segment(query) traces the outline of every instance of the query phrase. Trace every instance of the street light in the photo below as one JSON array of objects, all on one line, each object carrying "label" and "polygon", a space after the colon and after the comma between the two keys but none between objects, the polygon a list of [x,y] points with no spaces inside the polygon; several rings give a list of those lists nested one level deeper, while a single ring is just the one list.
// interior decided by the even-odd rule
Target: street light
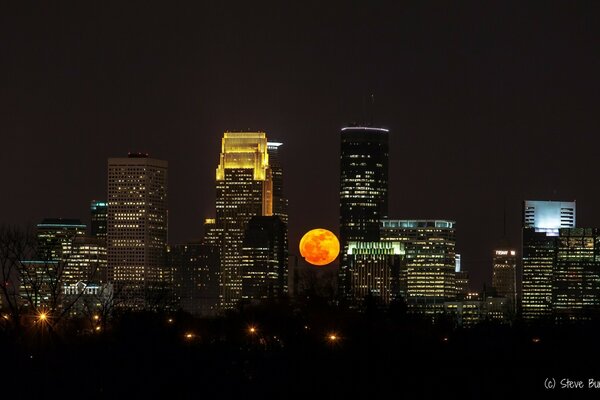
[{"label": "street light", "polygon": [[47,322],[48,316],[46,312],[42,312],[38,314],[38,321],[45,322],[46,320]]},{"label": "street light", "polygon": [[340,338],[338,334],[334,332],[327,334],[327,340],[332,344],[340,340]]}]

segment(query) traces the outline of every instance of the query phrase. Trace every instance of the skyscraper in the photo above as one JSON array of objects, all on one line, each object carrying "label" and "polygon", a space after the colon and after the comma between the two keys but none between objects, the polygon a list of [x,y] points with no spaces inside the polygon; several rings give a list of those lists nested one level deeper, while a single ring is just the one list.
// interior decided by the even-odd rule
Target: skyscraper
[{"label": "skyscraper", "polygon": [[389,130],[381,128],[354,126],[350,126],[341,129],[340,176],[340,230],[341,260],[338,283],[341,298],[347,298],[350,292],[350,284],[351,274],[349,270],[348,257],[349,242],[375,242],[380,240],[379,226],[380,220],[387,217],[388,207],[388,143]]},{"label": "skyscraper", "polygon": [[106,241],[107,233],[107,223],[108,207],[108,203],[105,201],[92,200],[90,207],[91,215],[91,236]]},{"label": "skyscraper", "polygon": [[409,309],[415,312],[429,314],[438,314],[444,311],[443,305],[445,301],[453,300],[456,295],[456,288],[455,229],[455,222],[447,220],[381,220],[381,241],[396,241],[404,244],[405,254],[406,299]]},{"label": "skyscraper", "polygon": [[189,243],[170,246],[167,254],[168,266],[172,269],[174,293],[178,306],[185,311],[195,315],[212,315],[217,311],[219,296],[219,252],[217,246],[206,243]]},{"label": "skyscraper", "polygon": [[273,182],[272,173],[270,168],[266,134],[262,132],[225,132],[223,137],[219,164],[216,171],[216,218],[212,234],[219,236],[221,262],[221,307],[225,309],[235,307],[242,297],[242,248],[246,225],[253,216],[270,216],[273,212]]},{"label": "skyscraper", "polygon": [[167,181],[168,162],[151,158],[147,154],[131,153],[125,158],[109,158],[108,163],[108,206],[107,231],[109,277],[115,284],[115,296],[120,300],[119,304],[127,308],[139,309],[147,307],[153,308],[160,306],[164,298],[167,283],[170,278],[165,263],[165,256],[167,241]]},{"label": "skyscraper", "polygon": [[394,300],[405,296],[406,289],[401,277],[405,251],[403,243],[398,242],[387,241],[383,242],[348,242],[348,262],[350,277],[348,296],[349,303],[359,307],[366,298],[372,299],[378,304],[387,305]]},{"label": "skyscraper", "polygon": [[562,228],[557,239],[556,264],[553,275],[552,294],[553,312],[556,322],[580,321],[600,317],[600,228]]},{"label": "skyscraper", "polygon": [[287,226],[282,222],[280,216],[256,216],[251,218],[247,225],[242,246],[242,299],[249,302],[282,298],[288,293],[288,259]]},{"label": "skyscraper", "polygon": [[512,315],[516,312],[517,292],[516,280],[517,258],[517,251],[509,247],[504,247],[502,248],[497,248],[493,253],[493,268],[492,285],[495,290],[497,295],[506,298],[508,308]]},{"label": "skyscraper", "polygon": [[269,161],[269,165],[272,173],[273,187],[272,195],[273,197],[272,203],[273,205],[272,214],[279,216],[282,222],[287,225],[288,223],[288,199],[284,196],[283,177],[283,169],[281,163],[279,150],[283,143],[277,142],[268,142],[267,146]]},{"label": "skyscraper", "polygon": [[560,228],[571,228],[576,226],[576,202],[538,201],[525,200],[523,204],[522,255],[523,265],[522,292],[522,315],[524,319],[529,321],[551,318],[553,313],[552,298],[553,275],[556,264],[557,248],[557,240]]}]

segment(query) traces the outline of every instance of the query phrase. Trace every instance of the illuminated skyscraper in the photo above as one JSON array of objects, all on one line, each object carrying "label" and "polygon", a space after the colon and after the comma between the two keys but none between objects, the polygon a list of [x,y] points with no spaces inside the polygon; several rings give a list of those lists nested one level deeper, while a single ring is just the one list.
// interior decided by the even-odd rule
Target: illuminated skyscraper
[{"label": "illuminated skyscraper", "polygon": [[221,262],[221,307],[225,309],[235,307],[242,297],[242,246],[247,223],[254,216],[270,216],[273,212],[273,184],[272,173],[270,168],[266,134],[262,132],[225,132],[223,138],[219,164],[216,171],[216,217],[213,233],[220,237],[216,240],[221,246],[220,252]]},{"label": "illuminated skyscraper", "polygon": [[443,306],[445,301],[453,300],[456,295],[456,288],[455,229],[455,222],[447,220],[381,220],[381,241],[397,241],[404,245],[405,253],[406,299],[409,309],[415,312],[430,314],[438,314],[443,312]]},{"label": "illuminated skyscraper", "polygon": [[115,283],[115,293],[123,307],[137,309],[159,307],[170,278],[165,263],[165,256],[167,241],[167,180],[168,162],[151,158],[146,154],[134,153],[125,158],[109,158],[108,163],[108,203],[107,232],[109,279]]},{"label": "illuminated skyscraper", "polygon": [[522,258],[523,262],[522,295],[522,315],[525,320],[533,320],[550,319],[552,315],[552,290],[554,269],[556,265],[557,249],[557,240],[560,228],[570,228],[575,227],[576,219],[576,207],[575,202],[535,201],[526,200],[523,204]]},{"label": "illuminated skyscraper", "polygon": [[554,229],[575,227],[576,215],[576,202],[548,201],[539,201],[525,200],[523,207],[523,227],[545,229]]},{"label": "illuminated skyscraper", "polygon": [[405,286],[401,278],[402,272],[402,265],[404,258],[404,245],[399,242],[387,241],[383,242],[348,242],[348,255],[347,255],[350,277],[348,296],[347,300],[351,305],[360,306],[367,297],[382,305],[387,305],[394,300],[405,296]]},{"label": "illuminated skyscraper", "polygon": [[568,228],[559,231],[556,265],[554,269],[552,291],[553,313],[556,321],[561,322],[577,321],[600,317],[600,228]]},{"label": "illuminated skyscraper", "polygon": [[340,231],[341,259],[338,283],[340,296],[342,299],[350,297],[350,287],[351,274],[349,270],[348,255],[349,242],[375,242],[380,240],[379,225],[381,220],[387,217],[388,207],[388,143],[389,130],[371,127],[349,126],[341,129],[340,178]]},{"label": "illuminated skyscraper", "polygon": [[281,298],[288,294],[288,258],[287,227],[281,220],[280,216],[256,216],[251,218],[247,225],[242,246],[242,297],[244,301],[253,302],[263,300],[271,300]]},{"label": "illuminated skyscraper", "polygon": [[101,201],[93,200],[90,207],[91,215],[91,236],[106,241],[107,233],[107,226],[108,204],[106,201]]},{"label": "illuminated skyscraper", "polygon": [[517,258],[517,251],[509,247],[504,247],[494,250],[493,255],[493,270],[492,285],[498,296],[505,297],[507,301],[508,308],[512,315],[516,312],[517,292],[516,280]]}]

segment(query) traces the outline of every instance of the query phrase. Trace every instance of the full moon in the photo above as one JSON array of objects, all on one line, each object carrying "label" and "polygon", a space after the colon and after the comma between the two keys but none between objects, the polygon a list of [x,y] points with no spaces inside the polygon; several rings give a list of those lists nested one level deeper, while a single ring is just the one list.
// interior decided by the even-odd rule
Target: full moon
[{"label": "full moon", "polygon": [[328,264],[335,260],[339,253],[340,249],[340,244],[336,236],[329,230],[319,228],[308,231],[302,238],[300,241],[299,248],[301,254],[308,263],[318,266],[323,266]]}]

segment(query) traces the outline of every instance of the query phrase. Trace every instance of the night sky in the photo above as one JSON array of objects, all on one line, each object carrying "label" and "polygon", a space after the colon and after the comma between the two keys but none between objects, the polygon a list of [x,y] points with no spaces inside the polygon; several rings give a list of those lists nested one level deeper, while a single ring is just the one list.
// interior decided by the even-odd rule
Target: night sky
[{"label": "night sky", "polygon": [[502,2],[351,2],[219,2],[179,5],[142,2],[74,2],[58,6],[50,2],[34,7],[0,5],[0,168],[1,174],[0,223],[37,224],[43,217],[73,217],[89,220],[89,201],[106,197],[107,158],[142,150],[169,162],[170,242],[175,243],[201,237],[203,218],[214,215],[215,175],[222,134],[225,130],[253,129],[266,131],[269,139],[283,142],[284,187],[290,204],[290,249],[295,252],[302,232],[316,226],[338,231],[339,129],[350,122],[365,120],[364,98],[374,94],[374,124],[390,129],[390,218],[445,218],[457,220],[457,247],[473,277],[472,288],[491,280],[491,253],[494,243],[502,237],[504,203],[506,207],[508,237],[518,246],[522,199],[577,200],[578,226],[600,226],[600,190],[598,186],[600,71],[600,13],[591,2],[538,2],[534,5]]}]

